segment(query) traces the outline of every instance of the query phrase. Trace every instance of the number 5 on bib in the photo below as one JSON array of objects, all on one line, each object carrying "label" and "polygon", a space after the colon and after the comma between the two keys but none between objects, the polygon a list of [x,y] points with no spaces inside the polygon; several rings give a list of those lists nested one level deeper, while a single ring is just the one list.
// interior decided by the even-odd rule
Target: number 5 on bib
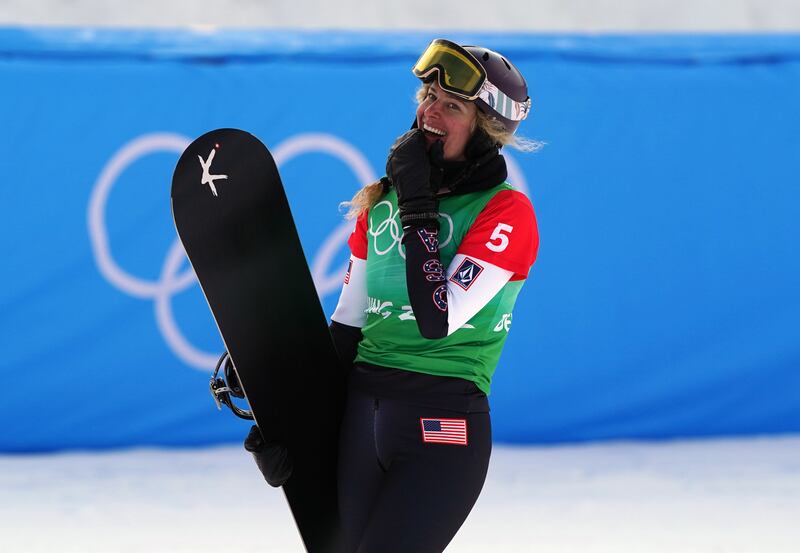
[{"label": "number 5 on bib", "polygon": [[513,230],[513,226],[502,223],[498,223],[491,235],[490,240],[486,242],[485,246],[492,251],[499,253],[505,250],[509,244],[509,235],[503,233],[511,233]]}]

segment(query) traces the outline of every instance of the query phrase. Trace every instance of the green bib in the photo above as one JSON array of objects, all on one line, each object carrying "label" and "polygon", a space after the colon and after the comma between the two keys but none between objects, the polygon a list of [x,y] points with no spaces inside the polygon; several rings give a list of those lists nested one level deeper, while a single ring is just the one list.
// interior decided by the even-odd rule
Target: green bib
[{"label": "green bib", "polygon": [[[366,266],[368,303],[366,324],[362,327],[363,338],[359,345],[356,361],[440,376],[456,377],[472,381],[488,396],[490,383],[510,327],[513,307],[524,280],[510,281],[464,326],[443,339],[432,340],[421,337],[412,312],[406,284],[405,252],[401,242],[403,233],[399,218],[396,191],[392,188],[369,212],[367,237],[368,249]],[[514,189],[505,183],[489,190],[441,199],[439,208],[440,216],[439,247],[441,263],[446,269],[455,255],[461,242],[478,215],[497,192]]]}]

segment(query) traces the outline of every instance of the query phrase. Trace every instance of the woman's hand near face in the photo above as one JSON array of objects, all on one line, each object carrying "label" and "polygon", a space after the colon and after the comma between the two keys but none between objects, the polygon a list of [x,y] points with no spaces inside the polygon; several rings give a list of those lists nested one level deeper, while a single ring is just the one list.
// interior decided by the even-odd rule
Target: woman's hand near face
[{"label": "woman's hand near face", "polygon": [[387,160],[386,172],[397,192],[402,226],[438,226],[438,202],[431,181],[431,156],[442,157],[442,143],[437,141],[428,148],[428,143],[422,130],[413,129],[400,136],[392,147]]}]

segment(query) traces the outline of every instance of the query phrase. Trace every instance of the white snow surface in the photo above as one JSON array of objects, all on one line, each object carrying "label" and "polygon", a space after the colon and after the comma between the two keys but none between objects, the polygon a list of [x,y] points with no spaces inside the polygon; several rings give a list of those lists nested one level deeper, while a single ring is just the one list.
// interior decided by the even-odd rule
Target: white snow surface
[{"label": "white snow surface", "polygon": [[[625,553],[798,553],[800,542],[800,436],[647,443],[636,442],[542,447],[495,446],[483,494],[447,552]],[[238,446],[191,450],[146,449],[114,452],[0,456],[0,549],[3,553],[218,552],[296,552],[303,551],[282,493],[266,486],[248,454]]]}]

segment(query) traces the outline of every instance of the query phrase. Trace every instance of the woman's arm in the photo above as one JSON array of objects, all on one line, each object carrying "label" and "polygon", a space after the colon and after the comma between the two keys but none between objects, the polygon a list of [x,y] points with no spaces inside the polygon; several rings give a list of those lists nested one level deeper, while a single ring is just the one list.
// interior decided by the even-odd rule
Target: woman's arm
[{"label": "woman's arm", "polygon": [[433,339],[443,338],[459,329],[484,307],[511,279],[525,279],[538,251],[538,232],[534,212],[529,200],[520,192],[508,190],[499,192],[491,199],[472,225],[459,246],[458,252],[445,272],[441,264],[438,246],[438,230],[433,227],[406,230],[403,240],[406,250],[406,278],[412,309],[422,336]]},{"label": "woman's arm", "polygon": [[357,347],[362,338],[361,329],[366,320],[366,309],[368,304],[366,270],[367,242],[367,214],[365,210],[357,219],[356,226],[348,241],[351,251],[351,255],[348,266],[338,304],[331,318],[331,323],[329,327],[339,357],[347,372],[350,369],[357,352]]}]

